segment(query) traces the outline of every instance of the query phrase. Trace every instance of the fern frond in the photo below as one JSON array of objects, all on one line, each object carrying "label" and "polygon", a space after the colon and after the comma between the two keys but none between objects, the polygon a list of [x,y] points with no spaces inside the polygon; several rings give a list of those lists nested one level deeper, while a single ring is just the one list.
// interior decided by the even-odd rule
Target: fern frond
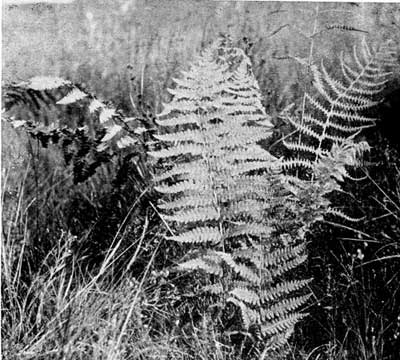
[{"label": "fern frond", "polygon": [[[222,158],[220,158],[221,162],[247,161],[258,160],[267,160],[272,164],[276,159],[272,155],[257,145],[251,145],[244,149],[234,150],[227,154]],[[254,136],[254,140],[258,140],[258,136]],[[270,168],[270,166],[267,167]]]},{"label": "fern frond", "polygon": [[332,208],[328,209],[328,214],[336,216],[341,218],[347,221],[352,222],[359,222],[364,220],[365,218],[366,217],[358,218],[354,218],[352,217],[347,215],[341,211],[337,209],[333,209]]},{"label": "fern frond", "polygon": [[176,176],[182,176],[186,174],[192,174],[193,177],[202,172],[203,173],[207,171],[206,165],[203,160],[199,160],[186,163],[180,163],[176,164],[170,169],[161,174],[155,176],[155,181],[160,182],[169,178]]},{"label": "fern frond", "polygon": [[256,305],[256,306],[260,304],[260,300],[258,294],[253,291],[246,288],[236,288],[232,290],[231,290],[229,294],[233,296],[239,300],[245,303],[252,305]]},{"label": "fern frond", "polygon": [[83,99],[89,95],[77,88],[73,88],[67,95],[57,102],[57,104],[62,105],[66,105],[71,104]]},{"label": "fern frond", "polygon": [[192,102],[188,100],[184,101],[177,101],[173,103],[165,104],[164,103],[164,108],[163,112],[157,115],[157,117],[162,117],[168,115],[172,112],[179,112],[184,114],[187,113],[195,112],[198,108],[197,106],[193,104],[193,102]]},{"label": "fern frond", "polygon": [[280,266],[276,268],[271,270],[271,275],[274,277],[278,277],[286,273],[295,268],[307,260],[307,256],[306,255],[302,255],[297,257],[292,260],[290,260]]},{"label": "fern frond", "polygon": [[201,258],[197,258],[195,259],[189,260],[178,265],[181,270],[193,271],[197,270],[201,270],[209,274],[218,275],[222,275],[222,268],[217,263],[213,263],[209,261],[205,261],[205,260]]},{"label": "fern frond", "polygon": [[[39,77],[34,77],[27,81],[16,85],[10,86],[17,94],[20,99],[16,101],[22,103],[29,107],[35,106],[39,110],[50,109],[51,106],[60,105],[69,106],[88,107],[89,113],[98,115],[101,128],[106,130],[106,135],[99,135],[103,132],[92,131],[90,136],[96,138],[95,152],[102,153],[115,147],[122,149],[136,145],[138,140],[130,135],[129,125],[119,126],[125,122],[124,116],[113,108],[108,106],[101,101],[97,100],[96,96],[86,91],[79,85],[58,77],[41,76]],[[60,132],[58,138],[55,134],[56,129],[52,129],[52,138],[56,142],[62,143],[64,141],[58,139],[68,136],[66,128],[74,125],[70,124]],[[50,138],[48,134],[38,128],[34,133],[32,128],[32,135],[38,137],[43,133],[43,139]],[[50,126],[59,126],[59,119],[54,119],[54,121]],[[94,170],[94,163],[88,167]],[[91,170],[86,172],[85,179],[92,170]],[[25,93],[27,96],[20,96]],[[61,99],[57,100],[60,96],[62,94]],[[80,164],[79,169],[83,168]],[[70,139],[66,142],[70,143]]]},{"label": "fern frond", "polygon": [[294,292],[305,287],[305,286],[311,282],[311,278],[306,280],[301,280],[285,281],[281,283],[280,283],[274,287],[272,287],[266,291],[263,291],[261,297],[262,301],[269,301],[267,302],[273,301],[282,296],[282,295],[286,295]]},{"label": "fern frond", "polygon": [[[288,142],[284,140],[283,143],[285,146],[286,147],[290,150],[298,152],[305,152],[313,154],[317,156],[319,153],[317,148],[311,145],[300,144],[298,143]],[[330,154],[329,153],[329,152],[325,150],[322,150],[323,154],[324,155]]]},{"label": "fern frond", "polygon": [[262,236],[268,236],[273,230],[272,228],[262,224],[256,223],[248,223],[250,224],[245,224],[237,226],[234,227],[229,234],[231,237],[235,237],[243,235]]},{"label": "fern frond", "polygon": [[234,256],[235,260],[238,259],[246,260],[246,261],[250,262],[256,266],[256,268],[260,268],[263,265],[262,260],[262,256],[259,249],[249,248],[247,249],[243,249],[237,250],[234,252]]},{"label": "fern frond", "polygon": [[292,326],[280,333],[271,337],[266,344],[265,349],[261,355],[260,358],[265,359],[268,353],[274,352],[283,348],[286,346],[290,337],[293,333],[294,331],[294,327]]},{"label": "fern frond", "polygon": [[241,200],[234,202],[229,206],[227,210],[231,218],[235,218],[240,215],[244,215],[245,214],[250,216],[254,219],[260,218],[261,221],[264,208],[268,205],[263,202],[256,199],[244,199],[246,200]]},{"label": "fern frond", "polygon": [[279,319],[261,326],[261,331],[263,334],[274,335],[284,332],[291,328],[301,319],[306,315],[304,314],[299,313],[295,313],[286,316],[282,319]]},{"label": "fern frond", "polygon": [[313,97],[306,93],[305,96],[306,100],[314,107],[326,116],[328,116],[330,110],[323,105],[317,100],[313,98]]},{"label": "fern frond", "polygon": [[[364,41],[361,44],[361,59],[355,46],[353,49],[352,66],[345,60],[342,52],[340,58],[340,64],[343,75],[343,81],[332,76],[326,68],[325,64],[321,62],[320,70],[313,66],[314,84],[318,92],[319,98],[306,93],[304,97],[308,108],[303,111],[302,117],[299,122],[288,116],[287,119],[300,135],[297,141],[286,141],[287,148],[293,151],[306,153],[306,155],[298,155],[296,160],[287,160],[282,162],[285,169],[304,167],[312,170],[314,164],[329,153],[333,144],[340,144],[345,143],[347,139],[363,129],[372,125],[375,119],[365,116],[362,112],[380,103],[373,98],[382,91],[382,88],[391,72],[383,70],[384,59],[390,60],[393,56],[384,44],[382,50],[372,51]],[[310,155],[314,158],[310,162]]]},{"label": "fern frond", "polygon": [[318,126],[322,128],[324,128],[325,124],[322,120],[319,120],[308,114],[304,114],[303,118],[302,119],[304,123],[311,123]]},{"label": "fern frond", "polygon": [[282,248],[276,250],[265,255],[264,260],[265,264],[269,267],[278,265],[281,263],[286,263],[289,259],[298,257],[305,249],[305,245],[304,244],[300,244],[300,245],[294,247],[290,247]]},{"label": "fern frond", "polygon": [[173,194],[190,191],[203,191],[209,188],[208,187],[208,186],[199,182],[196,182],[188,180],[186,181],[182,181],[172,185],[160,185],[155,187],[156,190],[161,193],[168,194]]},{"label": "fern frond", "polygon": [[[330,128],[346,133],[354,134],[358,131],[371,127],[374,124],[359,126],[350,126],[342,125],[339,123],[333,123],[333,122],[329,124]],[[374,122],[375,120],[376,119],[370,118],[365,118],[365,122]],[[322,149],[321,154],[321,155],[325,155],[328,153],[327,150]]]},{"label": "fern frond", "polygon": [[[187,245],[189,260],[178,265],[180,270],[199,271],[210,275],[203,290],[219,298],[223,307],[231,302],[241,312],[243,329],[253,328],[261,325],[261,309],[266,306],[271,307],[270,298],[276,301],[285,295],[304,288],[305,283],[299,282],[288,283],[284,279],[287,273],[305,260],[302,247],[289,246],[280,249],[277,245],[282,245],[278,229],[282,222],[274,213],[283,214],[289,206],[289,194],[279,172],[286,166],[304,164],[313,168],[311,161],[281,162],[258,143],[272,134],[272,124],[263,107],[259,87],[251,70],[249,58],[239,49],[222,49],[213,47],[204,52],[180,78],[175,80],[175,88],[169,92],[174,96],[156,120],[162,130],[155,137],[160,144],[160,150],[150,152],[151,156],[164,162],[167,171],[156,176],[156,190],[167,195],[158,207],[164,211],[163,219],[174,224],[176,235],[167,238]],[[270,333],[278,339],[279,328],[288,333],[289,318],[284,316],[301,305],[301,297],[293,297],[291,301],[281,303],[277,310],[277,316],[285,319],[286,323],[271,325]],[[299,131],[310,133],[309,128],[300,124]],[[318,142],[322,136],[316,132]],[[322,152],[325,156],[329,157],[329,152]],[[322,108],[329,114],[329,109]],[[295,323],[295,316],[290,320]]]},{"label": "fern frond", "polygon": [[[171,210],[185,208],[196,207],[194,208],[209,206],[213,204],[214,199],[208,192],[205,192],[197,194],[183,196],[175,200],[161,204],[159,204],[159,208],[165,210]],[[158,186],[157,188],[158,192],[160,189]],[[164,191],[159,191],[162,192]]]},{"label": "fern frond", "polygon": [[251,283],[257,285],[259,284],[261,280],[259,276],[249,267],[243,264],[235,263],[234,267],[233,265],[233,270],[241,276],[242,278]]},{"label": "fern frond", "polygon": [[109,127],[106,127],[106,133],[102,139],[101,138],[102,142],[105,142],[110,140],[119,133],[122,129],[123,128],[119,125],[113,125]]},{"label": "fern frond", "polygon": [[156,123],[160,126],[167,127],[171,127],[178,126],[182,125],[195,124],[199,122],[199,117],[200,116],[191,114],[189,115],[181,115],[179,116],[166,119],[156,119]]},{"label": "fern frond", "polygon": [[262,312],[262,318],[267,320],[271,320],[275,318],[281,318],[297,309],[301,306],[310,298],[311,294],[308,294],[303,296],[295,297],[288,299],[284,299],[275,304],[268,308],[268,310]]},{"label": "fern frond", "polygon": [[289,122],[299,131],[304,134],[308,135],[308,136],[317,140],[320,140],[322,135],[313,130],[309,127],[304,124],[300,123],[296,121],[290,117],[288,117]]},{"label": "fern frond", "polygon": [[220,215],[218,211],[213,207],[210,206],[206,207],[201,207],[193,209],[178,211],[173,214],[175,215],[164,215],[164,219],[168,221],[172,221],[180,223],[184,223],[197,222],[201,221],[202,222],[209,220],[217,220]]},{"label": "fern frond", "polygon": [[232,254],[223,253],[219,252],[218,255],[225,263],[233,269],[235,273],[239,274],[242,278],[244,280],[253,284],[259,284],[260,282],[260,278],[250,267],[243,264],[237,262],[231,255]]},{"label": "fern frond", "polygon": [[101,124],[102,124],[108,121],[114,117],[115,116],[117,116],[115,109],[106,107],[100,110],[99,120]]},{"label": "fern frond", "polygon": [[160,135],[154,135],[154,137],[158,140],[165,142],[183,142],[192,141],[198,143],[206,143],[207,139],[205,138],[203,133],[199,130],[188,130],[186,131],[166,134]]},{"label": "fern frond", "polygon": [[[336,117],[342,119],[343,121],[347,121],[351,123],[354,122],[364,122],[362,123],[368,122],[372,122],[376,120],[376,119],[371,118],[352,113],[345,111],[336,110],[331,112],[331,117]],[[376,102],[373,106],[374,106],[378,103]],[[332,126],[330,122],[329,126]]]},{"label": "fern frond", "polygon": [[280,163],[283,169],[290,169],[298,167],[302,167],[306,168],[313,169],[314,165],[313,164],[310,160],[304,159],[287,159],[289,160],[284,160]]},{"label": "fern frond", "polygon": [[97,111],[106,107],[106,105],[95,98],[93,98],[90,103],[88,108],[90,113],[93,113]]},{"label": "fern frond", "polygon": [[210,242],[214,244],[219,243],[222,239],[222,235],[218,228],[205,226],[206,227],[198,227],[193,230],[182,233],[180,235],[167,237],[167,239],[183,243],[203,243]]}]

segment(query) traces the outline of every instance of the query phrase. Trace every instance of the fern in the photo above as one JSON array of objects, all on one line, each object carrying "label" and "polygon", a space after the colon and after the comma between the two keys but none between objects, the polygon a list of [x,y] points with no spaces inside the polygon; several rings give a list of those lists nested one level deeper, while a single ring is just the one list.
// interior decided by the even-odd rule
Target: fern
[{"label": "fern", "polygon": [[[362,40],[360,52],[354,46],[353,59],[353,65],[345,60],[342,53],[340,60],[340,65],[343,80],[337,80],[327,71],[322,61],[320,69],[312,65],[314,85],[319,96],[315,97],[309,94],[305,93],[306,110],[300,120],[287,116],[288,120],[297,131],[300,136],[298,141],[283,141],[287,148],[298,154],[304,154],[294,159],[287,160],[283,165],[287,168],[297,167],[310,169],[323,158],[330,157],[334,145],[337,152],[345,143],[347,151],[350,143],[354,143],[354,136],[365,128],[373,125],[375,120],[362,113],[380,103],[372,99],[382,92],[390,72],[384,71],[387,66],[393,65],[394,59],[390,44],[385,44],[375,51],[368,46],[365,40]],[[356,165],[353,158],[347,165]]]},{"label": "fern", "polygon": [[[231,304],[241,313],[242,329],[272,329],[268,331],[262,331],[271,349],[284,344],[296,321],[301,315],[296,311],[308,298],[294,295],[290,300],[284,300],[288,294],[294,294],[306,285],[307,281],[289,282],[285,280],[286,275],[305,260],[304,246],[295,246],[295,234],[287,234],[290,243],[284,245],[280,240],[279,219],[289,209],[290,195],[279,174],[280,162],[257,143],[271,135],[272,126],[263,108],[259,89],[252,72],[249,59],[240,49],[220,46],[216,43],[202,54],[181,79],[175,80],[176,88],[169,91],[174,97],[158,117],[161,133],[154,136],[163,148],[149,153],[164,164],[164,172],[156,176],[157,190],[166,196],[159,206],[164,212],[164,220],[174,223],[177,234],[167,238],[191,247],[179,266],[180,270],[200,272],[214,277],[213,285],[203,288],[218,296],[224,308]],[[263,316],[272,313],[275,323],[270,323],[270,316]]]},{"label": "fern", "polygon": [[[138,122],[124,116],[113,107],[97,99],[96,96],[82,89],[82,86],[61,78],[55,77],[39,76],[18,84],[11,84],[3,86],[5,112],[2,118],[20,131],[24,131],[37,140],[43,147],[47,147],[49,143],[59,145],[62,151],[66,165],[72,164],[75,183],[83,182],[95,173],[98,167],[120,155],[125,148],[130,151],[129,155],[125,149],[123,162],[132,156],[132,153],[141,153],[140,147],[143,136],[134,125]],[[65,122],[60,119],[68,114],[73,106],[79,110],[80,117],[83,113],[82,108],[87,107],[89,113],[82,123],[73,124],[68,115]],[[17,119],[21,114],[25,120]],[[45,119],[48,112],[49,118]]]},{"label": "fern", "polygon": [[[340,68],[342,72],[342,79],[338,80],[329,74],[322,61],[320,71],[316,66],[312,66],[314,80],[313,84],[319,96],[315,96],[305,93],[305,104],[302,116],[299,120],[289,116],[286,117],[299,134],[298,140],[284,141],[284,145],[296,155],[282,162],[283,169],[290,170],[296,169],[296,175],[311,179],[315,184],[311,185],[319,195],[328,194],[336,190],[341,190],[339,186],[331,181],[342,182],[347,178],[354,179],[348,172],[348,168],[353,168],[359,166],[363,153],[369,150],[369,146],[365,141],[357,142],[355,137],[364,129],[374,125],[375,119],[366,116],[364,112],[380,103],[376,99],[383,89],[391,73],[385,70],[395,64],[394,54],[389,43],[384,44],[379,48],[372,51],[364,39],[361,44],[360,51],[353,47],[353,64],[345,60],[342,52],[340,59]],[[325,214],[330,214],[352,222],[360,220],[328,206]],[[325,199],[323,206],[328,204]],[[299,174],[299,169],[305,171]]]},{"label": "fern", "polygon": [[119,150],[133,145],[137,142],[134,130],[130,128],[128,123],[131,119],[123,116],[113,107],[102,102],[96,98],[96,96],[82,89],[82,87],[67,80],[58,77],[38,76],[30,79],[24,82],[6,87],[6,110],[19,103],[28,101],[28,106],[32,108],[27,98],[26,94],[30,92],[32,101],[36,102],[39,106],[38,101],[47,102],[45,97],[56,91],[60,91],[63,95],[56,101],[52,95],[48,102],[54,102],[57,106],[83,105],[87,106],[90,114],[97,115],[99,124],[101,124],[101,128],[105,130],[105,134],[100,139],[99,150],[102,151],[116,145]]}]

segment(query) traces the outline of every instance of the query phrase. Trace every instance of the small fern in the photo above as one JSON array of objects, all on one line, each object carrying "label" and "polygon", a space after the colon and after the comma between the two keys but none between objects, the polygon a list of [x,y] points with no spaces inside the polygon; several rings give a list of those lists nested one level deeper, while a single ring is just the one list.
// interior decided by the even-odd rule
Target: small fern
[{"label": "small fern", "polygon": [[[381,93],[390,73],[384,70],[389,66],[394,64],[394,54],[389,43],[383,45],[378,49],[374,51],[368,46],[365,40],[362,40],[360,52],[354,46],[353,59],[354,65],[349,64],[341,53],[340,64],[343,80],[338,80],[328,73],[323,62],[319,70],[315,65],[311,66],[314,79],[313,83],[319,96],[315,97],[306,93],[305,97],[308,109],[299,120],[287,115],[288,120],[300,135],[299,141],[284,141],[285,146],[290,150],[298,154],[304,154],[294,159],[290,159],[283,164],[287,168],[298,167],[312,169],[315,163],[324,157],[329,157],[332,148],[335,144],[337,150],[345,143],[347,148],[353,142],[354,136],[367,127],[373,126],[375,119],[365,116],[364,112],[379,103],[373,98]],[[368,148],[364,143],[363,148]],[[355,165],[353,162],[347,165]]]},{"label": "small fern", "polygon": [[[98,100],[95,95],[83,90],[81,86],[74,84],[70,81],[58,77],[38,76],[30,79],[24,82],[6,87],[6,110],[19,103],[30,102],[25,94],[30,92],[32,99],[41,99],[46,102],[44,94],[48,95],[52,92],[56,91],[60,91],[64,94],[59,99],[54,101],[56,105],[62,106],[73,105],[80,105],[84,102],[88,109],[91,115],[97,115],[98,122],[100,123],[105,131],[105,135],[100,140],[99,150],[105,150],[113,144],[121,149],[132,145],[136,143],[134,131],[131,130],[128,123],[131,119],[123,116],[113,107],[106,104]],[[111,142],[112,139],[116,141]]]},{"label": "small fern", "polygon": [[[115,156],[119,156],[124,153],[123,162],[135,153],[142,153],[143,140],[142,128],[137,126],[142,122],[139,118],[128,118],[113,107],[97,99],[96,96],[86,91],[79,85],[58,77],[39,76],[17,84],[10,84],[3,86],[5,111],[2,118],[10,123],[14,128],[27,133],[33,138],[38,140],[42,147],[47,147],[49,143],[56,144],[61,148],[66,165],[72,164],[75,183],[83,182],[93,175],[98,167],[111,161]],[[75,124],[71,121],[70,108],[76,108],[80,118],[85,115],[84,119]],[[67,121],[62,121],[61,118],[67,114]],[[25,120],[19,120],[21,116]]]}]

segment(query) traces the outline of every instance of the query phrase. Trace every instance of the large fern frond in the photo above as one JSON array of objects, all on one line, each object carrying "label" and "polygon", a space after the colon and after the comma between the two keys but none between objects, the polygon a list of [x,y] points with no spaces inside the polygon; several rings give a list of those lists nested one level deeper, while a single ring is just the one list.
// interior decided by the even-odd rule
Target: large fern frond
[{"label": "large fern frond", "polygon": [[203,289],[220,296],[223,304],[233,304],[241,314],[243,328],[266,326],[271,321],[261,314],[272,312],[278,321],[287,321],[264,334],[276,336],[282,330],[287,336],[289,322],[292,326],[298,317],[287,319],[288,313],[301,305],[301,296],[287,302],[284,297],[305,287],[307,282],[287,282],[285,276],[297,265],[304,261],[304,246],[284,245],[279,241],[277,225],[279,221],[271,221],[285,206],[284,196],[288,194],[281,182],[277,171],[282,168],[281,162],[262,147],[258,142],[272,135],[272,124],[262,105],[259,88],[252,72],[249,59],[240,49],[219,46],[215,44],[200,55],[188,72],[182,72],[182,77],[175,80],[176,87],[169,92],[173,95],[172,100],[158,116],[157,122],[160,126],[160,133],[155,136],[160,145],[159,150],[149,153],[164,164],[165,171],[156,175],[157,190],[166,196],[159,206],[166,221],[173,222],[177,235],[169,236],[169,240],[191,245],[185,260],[178,265],[181,270],[200,272],[214,276],[213,284]]}]

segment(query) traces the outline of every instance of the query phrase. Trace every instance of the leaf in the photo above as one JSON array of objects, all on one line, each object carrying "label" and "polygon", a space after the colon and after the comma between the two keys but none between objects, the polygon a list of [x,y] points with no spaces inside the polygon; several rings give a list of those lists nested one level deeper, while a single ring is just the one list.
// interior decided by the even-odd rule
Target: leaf
[{"label": "leaf", "polygon": [[101,140],[102,142],[106,142],[110,140],[119,133],[122,129],[123,128],[119,125],[113,125],[109,127],[106,127],[106,133],[102,139]]},{"label": "leaf", "polygon": [[237,299],[249,304],[254,305],[259,305],[260,301],[259,297],[258,296],[255,292],[245,288],[235,288],[234,290],[230,291],[230,294],[236,297]]},{"label": "leaf", "polygon": [[201,270],[206,272],[207,273],[216,275],[220,275],[222,274],[222,270],[220,266],[218,264],[203,260],[204,259],[198,258],[196,259],[190,260],[183,263],[179,264],[178,268],[181,270],[186,270],[190,271]]},{"label": "leaf", "polygon": [[173,215],[164,215],[165,220],[170,221],[174,221],[179,223],[202,222],[210,220],[217,220],[220,216],[219,212],[213,207],[200,207],[195,209],[183,210],[175,212]]},{"label": "leaf", "polygon": [[296,313],[294,313],[286,316],[275,321],[267,323],[266,324],[261,326],[261,331],[263,334],[274,335],[284,332],[293,327],[299,320],[305,316],[304,314]]},{"label": "leaf", "polygon": [[104,104],[95,98],[90,102],[89,107],[89,112],[92,113],[93,113],[98,110],[101,109],[105,108],[105,104]]},{"label": "leaf", "polygon": [[279,283],[273,287],[262,292],[262,293],[261,297],[262,301],[273,301],[283,295],[289,294],[293,292],[303,288],[312,281],[309,279],[305,279],[307,280],[302,280],[284,281]]},{"label": "leaf", "polygon": [[206,226],[204,227],[198,227],[190,231],[181,234],[176,236],[170,236],[166,239],[184,243],[203,243],[210,242],[216,244],[220,242],[222,238],[222,236],[218,228]]},{"label": "leaf", "polygon": [[57,104],[62,105],[66,105],[74,103],[83,99],[89,95],[77,88],[73,88],[67,95],[57,102]]},{"label": "leaf", "polygon": [[122,149],[136,144],[137,142],[138,141],[129,136],[125,136],[121,138],[117,141],[117,146]]},{"label": "leaf", "polygon": [[104,106],[101,110],[99,118],[100,124],[102,124],[106,122],[110,119],[115,116],[117,116],[116,110],[111,108],[105,107]]},{"label": "leaf", "polygon": [[271,320],[275,318],[281,318],[293,312],[302,305],[310,298],[311,294],[307,294],[307,295],[289,298],[290,299],[283,299],[268,308],[267,310],[263,311],[262,317],[267,320]]}]

